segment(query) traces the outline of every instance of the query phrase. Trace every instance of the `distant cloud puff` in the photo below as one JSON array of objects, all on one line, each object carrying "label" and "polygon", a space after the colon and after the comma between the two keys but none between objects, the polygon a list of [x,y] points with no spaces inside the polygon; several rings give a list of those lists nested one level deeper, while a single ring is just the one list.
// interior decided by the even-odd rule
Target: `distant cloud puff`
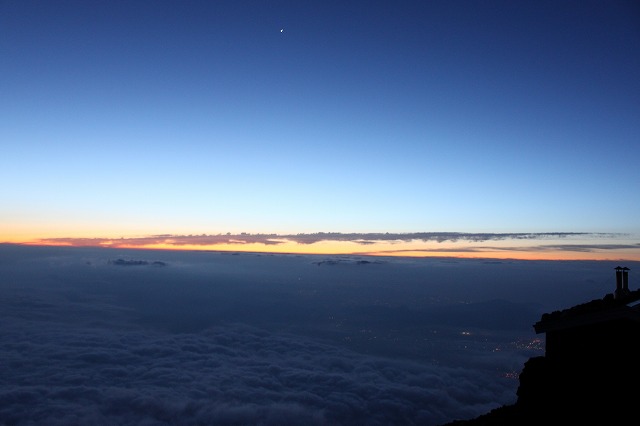
[{"label": "distant cloud puff", "polygon": [[357,259],[330,259],[314,262],[313,263],[319,266],[328,265],[350,264],[361,265],[383,264],[385,262],[379,261],[373,261]]},{"label": "distant cloud puff", "polygon": [[111,260],[107,263],[118,266],[143,266],[147,265],[158,266],[166,266],[166,263],[161,261],[155,261],[151,262],[144,260],[127,260],[120,258],[115,260]]}]

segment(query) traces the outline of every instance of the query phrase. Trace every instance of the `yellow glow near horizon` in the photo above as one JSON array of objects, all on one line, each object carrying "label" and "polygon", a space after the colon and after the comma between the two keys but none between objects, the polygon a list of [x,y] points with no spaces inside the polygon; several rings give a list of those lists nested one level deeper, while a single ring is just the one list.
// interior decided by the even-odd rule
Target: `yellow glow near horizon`
[{"label": "yellow glow near horizon", "polygon": [[[589,241],[562,239],[541,240],[527,239],[513,239],[480,241],[446,241],[442,242],[415,240],[369,241],[365,244],[354,241],[341,241],[323,240],[310,243],[303,243],[276,236],[269,237],[278,244],[267,244],[250,240],[255,239],[256,235],[232,235],[228,238],[248,241],[236,243],[221,242],[209,243],[188,243],[199,237],[160,237],[156,236],[140,237],[121,237],[91,238],[78,236],[62,237],[56,235],[45,239],[8,237],[0,238],[1,242],[29,245],[76,246],[135,249],[210,251],[245,252],[284,254],[358,255],[369,256],[482,258],[495,259],[536,260],[579,260],[640,261],[640,247],[637,243],[614,249],[604,249],[591,241],[592,246],[588,245]],[[610,240],[597,240],[600,245],[613,244]]]}]

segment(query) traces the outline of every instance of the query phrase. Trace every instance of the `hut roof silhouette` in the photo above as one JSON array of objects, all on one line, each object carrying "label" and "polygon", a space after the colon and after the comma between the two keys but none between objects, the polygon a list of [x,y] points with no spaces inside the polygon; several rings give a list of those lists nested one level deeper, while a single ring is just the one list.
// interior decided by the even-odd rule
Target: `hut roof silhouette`
[{"label": "hut roof silhouette", "polygon": [[616,320],[628,320],[640,323],[640,290],[630,291],[628,287],[628,275],[629,268],[619,266],[615,268],[617,274],[623,273],[617,283],[616,292],[605,295],[603,299],[596,299],[564,310],[543,314],[540,321],[534,324],[535,333],[545,333]]}]

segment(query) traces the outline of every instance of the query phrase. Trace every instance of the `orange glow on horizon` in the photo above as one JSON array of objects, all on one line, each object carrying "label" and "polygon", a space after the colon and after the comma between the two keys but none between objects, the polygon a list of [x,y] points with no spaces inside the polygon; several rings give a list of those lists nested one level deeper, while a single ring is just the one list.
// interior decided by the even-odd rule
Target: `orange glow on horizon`
[{"label": "orange glow on horizon", "polygon": [[497,241],[488,247],[486,243],[458,242],[447,243],[416,241],[380,241],[363,244],[352,241],[334,241],[326,240],[309,243],[302,243],[281,238],[272,238],[278,243],[268,244],[260,242],[200,244],[190,244],[176,241],[169,237],[162,241],[157,241],[149,237],[121,237],[119,238],[98,238],[36,239],[22,240],[17,238],[4,240],[5,243],[42,246],[92,247],[133,249],[204,251],[269,253],[276,254],[345,255],[389,257],[447,257],[473,259],[524,260],[576,260],[621,261],[640,261],[640,247],[636,249],[576,251],[556,249],[541,249],[530,242],[515,249],[509,247],[506,242]]}]

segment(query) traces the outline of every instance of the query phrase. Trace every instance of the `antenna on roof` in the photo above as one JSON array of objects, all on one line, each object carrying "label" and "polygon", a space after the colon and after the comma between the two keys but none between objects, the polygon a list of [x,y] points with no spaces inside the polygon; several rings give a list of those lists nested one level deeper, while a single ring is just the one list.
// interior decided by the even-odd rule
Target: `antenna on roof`
[{"label": "antenna on roof", "polygon": [[614,293],[614,298],[618,299],[625,296],[629,294],[628,281],[628,272],[631,268],[617,266],[615,269],[616,273],[616,289]]}]

